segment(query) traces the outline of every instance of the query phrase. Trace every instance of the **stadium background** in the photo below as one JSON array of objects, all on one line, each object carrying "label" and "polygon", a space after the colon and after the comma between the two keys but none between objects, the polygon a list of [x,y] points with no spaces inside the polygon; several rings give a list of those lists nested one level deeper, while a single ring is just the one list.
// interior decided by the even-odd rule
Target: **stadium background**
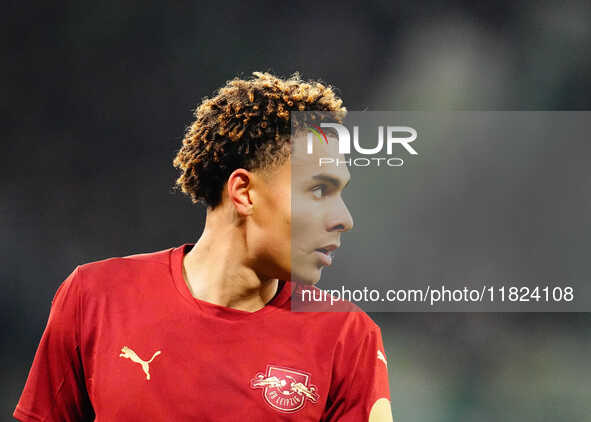
[{"label": "stadium background", "polygon": [[[349,110],[591,110],[591,6],[584,2],[536,2],[512,1],[475,3],[466,1],[391,2],[382,0],[364,3],[320,2],[279,6],[274,2],[173,3],[165,2],[72,2],[52,3],[12,2],[3,7],[4,52],[2,71],[3,160],[0,190],[1,276],[0,419],[8,421],[23,386],[57,287],[76,265],[109,257],[163,249],[197,239],[204,220],[204,210],[170,189],[177,174],[170,164],[195,105],[229,78],[264,69],[284,76],[298,70],[308,78],[319,78],[338,87]],[[397,421],[527,421],[591,421],[591,335],[589,314],[410,314],[384,313],[371,315],[382,327],[389,363],[393,413]],[[573,245],[557,245],[558,253],[571,254]],[[574,246],[579,253],[589,249],[580,243]]]}]

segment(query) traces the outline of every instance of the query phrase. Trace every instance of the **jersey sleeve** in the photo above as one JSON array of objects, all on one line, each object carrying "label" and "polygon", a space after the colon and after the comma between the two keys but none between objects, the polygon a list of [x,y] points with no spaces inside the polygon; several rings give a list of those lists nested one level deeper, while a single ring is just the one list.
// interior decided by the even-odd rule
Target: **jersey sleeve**
[{"label": "jersey sleeve", "polygon": [[92,421],[94,416],[85,385],[80,350],[80,279],[80,267],[77,267],[59,287],[52,302],[48,320],[37,350],[23,391],[13,414],[17,420],[26,422],[33,421]]},{"label": "jersey sleeve", "polygon": [[[366,330],[366,334],[355,339],[349,337],[343,345],[335,355],[335,362],[333,370],[333,378],[325,411],[322,420],[328,422],[367,422],[372,408],[378,399],[384,398],[390,401],[390,397],[387,364],[380,328],[374,324]],[[358,343],[349,353],[347,344]]]}]

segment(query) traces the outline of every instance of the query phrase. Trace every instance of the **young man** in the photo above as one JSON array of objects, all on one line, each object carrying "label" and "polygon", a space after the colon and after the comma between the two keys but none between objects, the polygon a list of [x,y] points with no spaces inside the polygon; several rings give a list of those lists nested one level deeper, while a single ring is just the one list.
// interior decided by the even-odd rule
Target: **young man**
[{"label": "young man", "polygon": [[302,80],[297,74],[286,80],[258,71],[251,80],[232,79],[212,98],[202,101],[173,164],[182,171],[176,184],[195,201],[207,204],[206,226],[197,244],[186,244],[158,252],[104,260],[78,266],[60,286],[53,301],[49,319],[14,416],[21,421],[160,421],[164,420],[241,421],[293,420],[304,421],[391,421],[386,359],[379,327],[363,312],[291,312],[292,296],[319,281],[323,266],[330,265],[332,252],[340,245],[340,235],[354,225],[340,194],[350,176],[345,166],[317,170],[318,156],[338,156],[336,141],[317,145],[313,154],[302,154],[291,137],[290,111],[326,112],[340,121],[347,111],[329,86]]}]

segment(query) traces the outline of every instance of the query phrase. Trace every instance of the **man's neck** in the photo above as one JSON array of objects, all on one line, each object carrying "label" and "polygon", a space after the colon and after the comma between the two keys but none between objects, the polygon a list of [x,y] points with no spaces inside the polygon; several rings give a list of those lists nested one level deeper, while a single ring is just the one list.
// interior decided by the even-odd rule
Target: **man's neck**
[{"label": "man's neck", "polygon": [[254,312],[264,307],[276,294],[279,284],[278,279],[261,279],[253,269],[246,265],[245,246],[237,233],[232,232],[211,234],[205,230],[200,239],[191,250],[183,257],[182,264],[184,279],[194,297],[207,302],[222,306],[250,312]]}]

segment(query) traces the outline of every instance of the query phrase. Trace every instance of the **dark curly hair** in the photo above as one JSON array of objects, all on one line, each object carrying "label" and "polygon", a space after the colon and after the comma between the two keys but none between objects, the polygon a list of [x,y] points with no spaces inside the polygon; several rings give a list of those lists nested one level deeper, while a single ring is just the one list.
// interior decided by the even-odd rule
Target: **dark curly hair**
[{"label": "dark curly hair", "polygon": [[331,86],[319,82],[302,80],[297,72],[287,79],[282,79],[268,73],[253,72],[254,76],[247,80],[237,78],[227,81],[226,85],[218,90],[213,98],[205,98],[194,114],[196,119],[187,129],[181,147],[172,164],[181,171],[174,187],[189,195],[194,203],[201,201],[213,210],[221,201],[223,188],[230,174],[237,168],[243,168],[247,170],[268,169],[281,165],[290,157],[291,147],[289,140],[291,131],[290,111],[318,111],[320,118],[312,115],[312,119],[326,120],[328,114],[331,120],[342,121],[347,111]]}]

